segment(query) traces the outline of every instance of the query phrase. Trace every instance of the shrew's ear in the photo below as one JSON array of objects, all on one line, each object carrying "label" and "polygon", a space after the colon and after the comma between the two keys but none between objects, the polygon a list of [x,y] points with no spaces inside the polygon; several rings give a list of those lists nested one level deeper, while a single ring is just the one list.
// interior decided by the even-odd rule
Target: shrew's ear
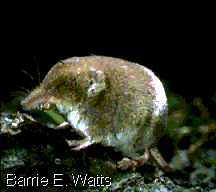
[{"label": "shrew's ear", "polygon": [[103,90],[106,88],[105,76],[103,71],[97,71],[93,70],[88,72],[88,83],[89,87],[88,85],[87,95],[88,97],[92,97],[97,95]]}]

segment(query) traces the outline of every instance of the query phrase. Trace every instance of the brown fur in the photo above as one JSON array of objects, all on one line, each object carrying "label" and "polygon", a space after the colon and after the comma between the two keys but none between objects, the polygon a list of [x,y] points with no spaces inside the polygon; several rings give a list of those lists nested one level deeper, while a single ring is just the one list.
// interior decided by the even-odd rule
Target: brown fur
[{"label": "brown fur", "polygon": [[[23,100],[22,104],[25,108],[29,109],[45,102],[53,103],[58,107],[61,113],[67,115],[76,110],[80,115],[77,125],[81,120],[88,128],[84,131],[77,127],[77,131],[86,138],[80,141],[74,141],[69,145],[77,145],[76,150],[88,147],[84,145],[89,141],[90,144],[100,142],[105,145],[111,145],[133,159],[137,159],[144,156],[138,152],[146,149],[145,157],[147,154],[147,150],[153,142],[153,133],[155,124],[159,119],[154,113],[157,108],[153,101],[157,98],[155,93],[159,94],[152,84],[152,74],[144,70],[145,68],[140,65],[119,59],[109,57],[93,56],[88,57],[72,58],[57,63],[48,73],[42,83]],[[163,110],[159,113],[163,115]]]}]

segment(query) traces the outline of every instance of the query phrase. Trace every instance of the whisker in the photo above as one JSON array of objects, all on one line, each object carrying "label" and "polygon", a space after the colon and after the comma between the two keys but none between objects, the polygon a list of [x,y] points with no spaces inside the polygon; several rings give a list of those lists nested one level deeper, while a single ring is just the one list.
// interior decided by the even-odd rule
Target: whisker
[{"label": "whisker", "polygon": [[27,74],[30,78],[34,81],[32,76],[25,71],[21,69],[23,73]]},{"label": "whisker", "polygon": [[41,82],[40,75],[40,71],[38,66],[37,65],[38,72],[38,76],[39,76],[38,81],[39,85]]},{"label": "whisker", "polygon": [[27,89],[21,86],[19,87],[21,88],[29,93],[31,92]]},{"label": "whisker", "polygon": [[21,69],[23,73],[27,74],[31,79],[34,83],[34,86],[33,86],[32,82],[30,83],[32,88],[33,87],[37,86],[36,85],[36,84],[33,77],[28,73],[24,70],[22,69]]},{"label": "whisker", "polygon": [[10,96],[18,96],[16,95],[21,94],[21,96],[24,95],[22,96],[27,96],[28,94],[24,92],[20,91],[14,91],[16,92],[11,92]]}]

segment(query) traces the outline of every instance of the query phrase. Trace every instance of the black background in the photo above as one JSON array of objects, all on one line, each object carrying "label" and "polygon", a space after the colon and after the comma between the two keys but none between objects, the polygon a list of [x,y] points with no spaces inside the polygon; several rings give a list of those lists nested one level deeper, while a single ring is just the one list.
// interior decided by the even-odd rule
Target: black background
[{"label": "black background", "polygon": [[[25,74],[21,71],[23,70],[30,74],[34,79],[37,85],[38,79],[38,69],[39,67],[41,81],[53,65],[61,60],[76,56],[88,56],[91,54],[115,57],[142,64],[150,69],[164,82],[167,93],[180,94],[189,105],[195,97],[200,97],[205,105],[211,112],[211,117],[216,119],[215,114],[215,104],[212,99],[215,94],[215,32],[209,16],[209,18],[204,18],[199,8],[199,13],[182,20],[184,13],[178,12],[179,19],[172,16],[172,13],[168,13],[167,18],[158,16],[153,20],[154,15],[143,16],[139,22],[135,23],[136,18],[132,18],[132,23],[128,23],[129,18],[125,20],[126,24],[119,20],[115,26],[107,20],[99,25],[97,21],[89,19],[89,21],[76,22],[76,18],[67,18],[71,20],[64,24],[62,19],[58,24],[57,19],[53,19],[53,26],[50,19],[38,20],[39,13],[35,14],[36,19],[29,20],[29,16],[25,14],[24,19],[28,19],[26,23],[22,18],[16,21],[16,17],[11,18],[16,22],[8,22],[6,19],[6,24],[2,25],[1,36],[1,101],[8,103],[12,102],[11,93],[15,91],[21,91],[20,85],[29,90],[35,88],[34,82]],[[48,140],[46,136],[42,141]],[[35,136],[28,136],[33,139]],[[95,16],[99,17],[98,12]],[[14,105],[20,105],[15,102]],[[71,10],[67,13],[71,14]],[[51,139],[54,135],[50,135]],[[12,144],[12,147],[17,146]]]}]

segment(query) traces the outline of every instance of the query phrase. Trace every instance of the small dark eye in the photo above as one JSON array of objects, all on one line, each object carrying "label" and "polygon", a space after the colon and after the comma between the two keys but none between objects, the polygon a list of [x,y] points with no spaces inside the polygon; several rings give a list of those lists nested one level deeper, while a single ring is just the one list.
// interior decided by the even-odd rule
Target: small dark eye
[{"label": "small dark eye", "polygon": [[90,80],[89,85],[92,85],[93,84],[93,80]]}]

